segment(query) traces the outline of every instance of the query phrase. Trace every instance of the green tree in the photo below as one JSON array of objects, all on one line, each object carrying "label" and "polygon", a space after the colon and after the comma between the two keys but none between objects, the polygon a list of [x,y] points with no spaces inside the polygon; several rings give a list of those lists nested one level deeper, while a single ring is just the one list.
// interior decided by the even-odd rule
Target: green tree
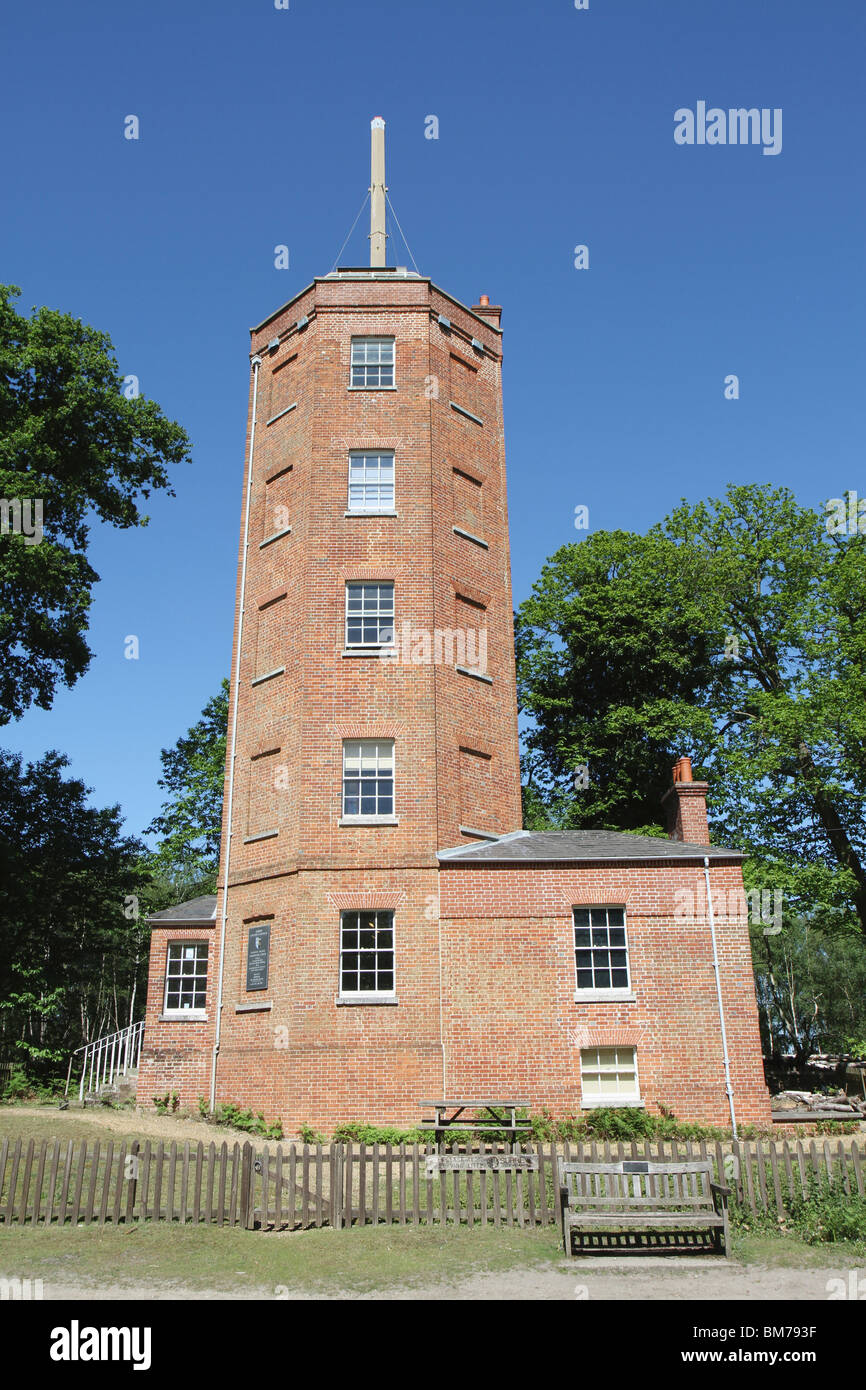
[{"label": "green tree", "polygon": [[151,869],[168,901],[162,906],[215,890],[220,842],[225,768],[229,691],[229,683],[224,678],[218,694],[207,702],[199,719],[174,746],[161,752],[163,775],[158,784],[169,796],[161,811],[146,832],[161,837],[150,862]]},{"label": "green tree", "polygon": [[[168,467],[189,458],[189,443],[184,429],[164,416],[156,404],[140,396],[126,398],[110,338],[69,315],[41,307],[28,319],[13,307],[18,288],[0,285],[0,496],[7,511],[0,540],[0,725],[18,716],[32,704],[50,709],[58,681],[70,688],[87,669],[92,655],[86,640],[91,592],[99,577],[87,560],[91,516],[123,529],[147,524],[138,504],[156,489],[172,495]],[[9,507],[26,501],[42,508],[42,539],[10,530]]]},{"label": "green tree", "polygon": [[793,1055],[801,1066],[814,1051],[841,1053],[854,1051],[866,1036],[866,943],[857,931],[828,931],[801,914],[787,917],[780,933],[767,934],[756,924],[751,930],[759,1015],[764,1051],[767,1056]]},{"label": "green tree", "polygon": [[[788,489],[753,485],[729,488],[725,499],[681,506],[646,535],[597,533],[554,554],[518,616],[518,676],[522,709],[532,718],[527,740],[528,811],[539,821],[572,826],[599,824],[628,830],[660,818],[659,802],[677,755],[690,754],[697,774],[709,779],[711,824],[716,837],[739,846],[807,912],[835,930],[852,911],[866,933],[866,585],[866,536],[828,535],[821,515],[798,504]],[[575,792],[571,772],[578,763],[589,763],[590,787]]]},{"label": "green tree", "polygon": [[80,1043],[127,1025],[142,1006],[148,944],[139,900],[148,888],[140,841],[123,835],[120,807],[96,808],[87,804],[89,790],[81,780],[64,775],[69,760],[55,751],[25,766],[20,755],[0,751],[0,1010],[0,1048],[34,1071],[53,1070]]}]

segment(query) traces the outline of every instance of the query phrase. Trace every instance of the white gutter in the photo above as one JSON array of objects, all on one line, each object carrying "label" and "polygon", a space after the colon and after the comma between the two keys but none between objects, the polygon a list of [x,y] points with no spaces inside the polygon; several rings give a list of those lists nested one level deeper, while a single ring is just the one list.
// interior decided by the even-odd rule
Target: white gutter
[{"label": "white gutter", "polygon": [[733,1137],[737,1139],[737,1129],[730,1071],[730,1062],[727,1042],[725,1020],[722,995],[714,915],[709,873],[709,857],[703,856],[708,914],[712,943],[713,960],[720,1021],[723,1052],[726,1089],[729,1105]]},{"label": "white gutter", "polygon": [[441,890],[437,884],[437,916],[438,938],[439,1012],[440,1045],[442,1057],[442,1096],[443,1100],[447,1099],[447,1068],[446,1047],[444,1035],[443,974],[442,944],[441,907]]},{"label": "white gutter", "polygon": [[223,877],[223,904],[221,918],[215,1036],[213,1048],[209,1107],[211,1112],[215,1109],[217,1060],[220,1047],[224,981],[225,944],[227,928],[227,906],[232,836],[233,798],[238,716],[240,675],[244,619],[251,490],[256,422],[258,373],[263,360],[257,355],[252,359],[253,375],[253,393],[242,555],[238,631],[233,698],[233,710],[229,754],[229,771],[226,816],[227,821],[226,850]]}]

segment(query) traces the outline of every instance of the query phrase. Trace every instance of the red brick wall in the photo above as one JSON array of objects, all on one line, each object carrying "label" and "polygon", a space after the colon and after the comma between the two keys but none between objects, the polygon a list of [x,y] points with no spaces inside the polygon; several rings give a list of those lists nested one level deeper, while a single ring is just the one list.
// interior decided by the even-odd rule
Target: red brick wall
[{"label": "red brick wall", "polygon": [[[210,1071],[216,1003],[216,958],[217,939],[214,927],[172,925],[154,928],[151,939],[147,1003],[143,1043],[137,1082],[137,1104],[152,1105],[154,1096],[162,1096],[167,1092],[177,1092],[182,1107],[194,1106],[200,1096],[209,1097]],[[204,941],[209,942],[206,1021],[162,1018],[168,943]]]},{"label": "red brick wall", "polygon": [[[618,1042],[636,1045],[641,1094],[651,1111],[669,1105],[679,1117],[726,1125],[729,1119],[710,931],[699,908],[694,922],[676,921],[676,890],[691,889],[698,905],[703,901],[703,870],[699,865],[470,868],[444,865],[440,879],[444,950],[447,1085],[450,1094],[523,1094],[557,1113],[574,1113],[580,1106],[580,1046],[603,1046]],[[747,924],[717,926],[718,953],[736,1112],[739,1122],[769,1123]],[[625,906],[634,1002],[576,1002],[572,907],[604,904]],[[710,881],[714,895],[743,886],[738,865],[713,865]]]},{"label": "red brick wall", "polygon": [[[411,1123],[418,1119],[418,1101],[441,1089],[438,989],[437,869],[436,868],[306,872],[234,889],[227,941],[222,1038],[218,1074],[218,1099],[238,1102],[281,1120],[289,1133],[306,1121],[329,1132],[339,1121],[358,1119]],[[341,908],[393,909],[396,947],[396,1004],[339,1004],[339,933]],[[246,991],[246,950],[249,921],[271,913],[270,975],[267,991]],[[260,1011],[236,1013],[237,1005],[268,1005]]]}]

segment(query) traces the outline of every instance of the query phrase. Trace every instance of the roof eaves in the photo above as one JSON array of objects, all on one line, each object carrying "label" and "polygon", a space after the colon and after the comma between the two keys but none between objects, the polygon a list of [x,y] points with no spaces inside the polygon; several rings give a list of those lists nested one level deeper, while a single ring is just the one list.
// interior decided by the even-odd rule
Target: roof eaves
[{"label": "roof eaves", "polygon": [[[403,277],[389,276],[376,277],[364,276],[365,281],[374,278],[395,283],[413,283],[426,282],[435,291],[479,322],[501,337],[503,330],[488,319],[479,315],[471,308],[436,284],[427,276]],[[333,278],[328,276],[318,276],[259,323],[250,328],[250,334],[259,332],[317,285],[321,283],[333,283]],[[353,276],[348,275],[344,278],[361,280],[361,275]]]}]

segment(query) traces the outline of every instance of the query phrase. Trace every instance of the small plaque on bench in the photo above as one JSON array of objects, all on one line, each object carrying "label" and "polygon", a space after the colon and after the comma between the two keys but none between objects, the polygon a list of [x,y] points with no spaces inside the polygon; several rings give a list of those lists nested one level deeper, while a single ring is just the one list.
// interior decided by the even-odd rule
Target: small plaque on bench
[{"label": "small plaque on bench", "polygon": [[648,1162],[634,1161],[624,1161],[622,1168],[623,1173],[644,1174],[649,1173],[649,1166]]}]

